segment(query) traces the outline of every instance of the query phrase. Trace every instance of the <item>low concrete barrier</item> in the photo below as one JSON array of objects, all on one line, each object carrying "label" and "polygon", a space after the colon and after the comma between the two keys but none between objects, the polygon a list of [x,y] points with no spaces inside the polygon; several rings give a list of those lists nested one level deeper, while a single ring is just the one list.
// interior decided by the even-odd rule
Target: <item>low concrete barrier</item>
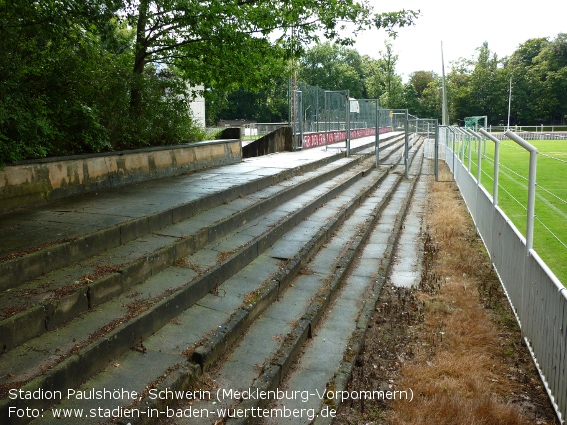
[{"label": "low concrete barrier", "polygon": [[246,158],[255,157],[277,152],[292,151],[292,132],[291,127],[282,127],[258,139],[243,147],[243,157]]},{"label": "low concrete barrier", "polygon": [[207,141],[174,146],[147,148],[127,151],[53,158],[30,161],[23,161],[7,166],[0,171],[0,213],[19,208],[41,204],[49,200],[92,191],[187,173],[192,171],[240,162],[242,158],[242,149],[240,140],[236,139]]}]

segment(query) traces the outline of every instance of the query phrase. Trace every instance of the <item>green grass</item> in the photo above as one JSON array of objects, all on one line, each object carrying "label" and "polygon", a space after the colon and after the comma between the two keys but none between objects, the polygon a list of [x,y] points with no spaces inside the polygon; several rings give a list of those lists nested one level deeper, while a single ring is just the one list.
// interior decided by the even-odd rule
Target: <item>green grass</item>
[{"label": "green grass", "polygon": [[[538,149],[536,180],[537,181],[535,208],[536,219],[534,225],[534,248],[563,284],[567,286],[567,246],[567,204],[563,201],[567,201],[567,140],[559,140],[547,141],[537,140],[529,142]],[[524,236],[526,231],[529,163],[529,153],[511,140],[502,140],[500,151],[500,162],[498,203],[500,207]],[[486,142],[486,158],[481,159],[482,169],[481,183],[492,196],[493,194],[494,146],[493,142]],[[476,178],[478,167],[478,157],[474,142],[471,157],[471,172]],[[466,142],[464,164],[468,167],[468,142]],[[550,158],[544,155],[552,156],[563,161]]]}]

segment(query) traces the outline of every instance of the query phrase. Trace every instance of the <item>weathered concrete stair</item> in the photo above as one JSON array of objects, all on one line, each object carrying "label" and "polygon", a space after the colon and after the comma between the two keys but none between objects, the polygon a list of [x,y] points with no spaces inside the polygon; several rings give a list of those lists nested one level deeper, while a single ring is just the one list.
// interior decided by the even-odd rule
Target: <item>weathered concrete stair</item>
[{"label": "weathered concrete stair", "polygon": [[[299,324],[289,333],[291,337],[266,364],[262,374],[251,387],[252,392],[273,390],[280,388],[298,391],[304,396],[273,400],[246,400],[233,408],[243,410],[257,408],[278,411],[288,410],[303,413],[301,417],[292,419],[294,424],[315,424],[320,425],[333,423],[329,411],[336,411],[341,401],[340,395],[344,391],[348,393],[347,385],[359,352],[364,343],[364,337],[382,288],[386,281],[393,262],[393,257],[417,183],[420,178],[423,158],[420,151],[410,170],[411,180],[399,180],[397,190],[391,194],[389,203],[368,200],[380,213],[368,217],[364,233],[359,234],[359,240],[348,264],[336,271],[322,298],[313,300],[302,320],[309,321],[309,338],[305,338],[301,330],[307,326]],[[269,417],[261,423],[272,424],[290,423],[289,417]],[[226,424],[234,425],[255,422],[249,418],[232,418]],[[357,388],[353,390],[359,393],[369,388]]]},{"label": "weathered concrete stair", "polygon": [[[92,208],[92,195],[77,196],[55,202],[44,207],[4,214],[0,248],[0,290],[9,289],[45,273],[62,268],[170,225],[232,200],[283,181],[297,174],[306,173],[344,157],[343,152],[283,169],[268,169],[263,175],[247,174],[246,162],[229,168],[239,175],[231,175],[231,182],[227,183],[223,175],[199,173],[156,181],[95,193],[97,208]],[[146,204],[143,195],[149,191],[162,191],[164,196],[155,204]],[[393,143],[400,140],[400,136],[385,137],[380,148],[386,150]],[[353,148],[353,153],[364,150],[370,145]],[[115,202],[116,198],[124,199],[124,203],[117,208]],[[27,224],[26,231],[22,232],[19,228],[23,222]],[[203,176],[208,179],[206,185],[202,185]],[[184,192],[183,187],[192,187]]]},{"label": "weathered concrete stair", "polygon": [[[303,411],[303,418],[294,417],[292,423],[310,423],[314,418],[308,416],[308,409],[316,416],[323,407],[329,405],[328,400],[319,400],[315,388],[323,395],[327,388],[342,389],[361,343],[368,318],[373,310],[392,259],[392,255],[415,184],[415,179],[407,181],[396,174],[390,174],[349,217],[310,261],[304,264],[302,272],[286,286],[285,291],[279,290],[278,301],[268,305],[261,318],[256,321],[208,379],[214,381],[218,389],[261,394],[281,388],[303,395],[275,403],[269,408]],[[216,412],[233,410],[227,423],[233,425],[260,422],[258,413],[267,407],[270,400],[263,398],[240,401],[236,398],[227,397],[223,400],[201,400],[191,404],[192,418],[175,418],[176,424],[207,424],[219,419]],[[201,361],[201,346],[194,351],[193,360],[206,370],[208,364]],[[170,412],[188,412],[186,404],[180,403]],[[412,167],[415,173],[421,166],[421,155]],[[290,417],[285,417],[275,423],[290,423]],[[307,358],[304,363],[294,364],[301,356]],[[162,405],[155,409],[168,414]],[[328,418],[320,417],[321,423],[329,423]],[[370,237],[372,243],[369,247],[365,244]],[[296,379],[291,384],[285,380],[290,379]],[[273,418],[263,418],[270,423]],[[310,397],[304,398],[305,390]],[[203,412],[208,415],[195,416]],[[362,255],[364,263],[358,258]]]},{"label": "weathered concrete stair", "polygon": [[[348,173],[334,178],[334,182],[316,188],[316,184],[344,171],[347,167],[339,161],[318,177],[301,176],[295,181],[283,181],[278,189],[273,185],[264,192],[236,199],[230,203],[207,212],[207,224],[214,220],[216,224],[203,229],[204,220],[184,221],[141,239],[136,242],[147,249],[149,238],[158,249],[146,251],[144,261],[136,260],[127,267],[100,280],[103,284],[89,286],[85,295],[88,301],[86,309],[67,308],[69,316],[59,321],[61,323],[83,311],[89,311],[63,327],[41,335],[26,346],[25,338],[21,346],[9,351],[2,356],[3,378],[10,377],[12,382],[27,381],[47,368],[47,372],[28,383],[25,388],[69,388],[78,386],[87,377],[94,374],[112,357],[116,357],[131,348],[146,351],[144,339],[159,329],[211,291],[220,291],[219,284],[245,265],[253,262],[254,258],[286,231],[286,226],[297,224],[336,193],[352,184],[366,173],[370,166],[349,159],[344,163],[357,164],[346,182],[340,182]],[[289,201],[288,210],[283,209],[280,217],[272,214],[271,230],[256,234],[255,230],[271,208],[305,190],[315,186],[314,193],[329,192],[319,198],[310,193],[302,195],[309,206],[296,213],[297,201]],[[23,366],[17,374],[18,360],[10,360],[18,357],[18,348],[28,356],[39,346],[44,353],[38,356],[36,370]],[[97,263],[111,260],[119,264],[139,247],[117,248],[118,252],[108,251],[109,256]],[[65,270],[73,279],[98,262],[91,260],[85,264]],[[208,248],[198,251],[206,242],[211,243],[228,234],[226,245],[215,249]],[[243,238],[244,228],[253,239]],[[85,334],[93,338],[104,337],[91,343]],[[197,235],[189,243],[187,233]],[[44,401],[35,405],[44,407],[50,403]],[[207,257],[211,254],[216,257],[212,263]],[[239,228],[240,232],[230,233],[233,228]],[[245,222],[254,223],[242,228]],[[174,268],[170,264],[181,261]],[[102,309],[97,307],[107,300]],[[223,261],[217,266],[219,256]],[[106,279],[118,280],[110,283]],[[65,302],[73,305],[73,300]]]},{"label": "weathered concrete stair", "polygon": [[[403,181],[399,173],[390,174],[371,172],[355,183],[344,193],[326,203],[323,208],[311,213],[311,219],[303,220],[264,253],[215,288],[192,307],[183,312],[144,342],[139,351],[130,351],[80,388],[122,388],[127,381],[129,388],[185,388],[216,362],[220,353],[229,356],[219,367],[226,368],[224,378],[238,376],[238,383],[223,381],[225,385],[246,386],[247,380],[258,385],[276,385],[293,360],[300,347],[325,311],[332,294],[338,287],[373,223],[380,216],[379,212],[389,204],[388,200],[396,193],[395,188]],[[276,332],[268,326],[265,331],[258,331],[258,323],[273,321],[273,309],[296,314],[296,319],[278,320],[281,329]],[[187,258],[193,265],[202,266],[208,264],[209,253],[203,251]],[[249,364],[255,351],[262,351],[264,358],[263,372],[260,376],[257,364]],[[300,279],[324,273],[324,278],[312,279],[311,284],[301,285],[292,280],[302,270]],[[61,407],[85,408],[93,403],[75,400],[62,403]],[[144,408],[148,405],[160,410],[160,405],[148,397],[135,404]],[[231,354],[226,352],[251,324],[253,324]],[[339,225],[349,218],[347,237],[339,233]],[[259,332],[259,339],[252,339],[247,348],[241,349],[246,338]],[[323,247],[327,242],[331,253],[317,254],[313,263],[307,262],[318,251],[327,251]],[[109,403],[97,402],[99,406],[116,406],[116,399]],[[293,289],[296,293],[291,302],[284,300]],[[98,422],[100,418],[83,418],[81,422]],[[188,355],[195,361],[188,364],[181,359]],[[132,406],[132,401],[123,400],[121,407]],[[238,232],[229,236],[226,241],[237,239]],[[297,206],[292,203],[286,208],[293,212]],[[368,206],[362,203],[372,193]],[[45,418],[37,423],[51,423],[50,419]],[[135,372],[144,367],[143,377]],[[236,356],[240,361],[229,361],[231,356]],[[388,216],[385,221],[399,222]],[[188,422],[178,423],[199,423],[193,418]],[[160,419],[152,418],[156,424]],[[123,423],[137,421],[129,419]],[[155,376],[151,382],[148,376]]]},{"label": "weathered concrete stair", "polygon": [[[0,353],[7,351],[26,341],[54,328],[84,312],[105,302],[167,267],[183,256],[198,249],[231,231],[243,222],[248,221],[301,192],[337,175],[357,163],[361,158],[346,159],[342,158],[315,170],[280,182],[246,195],[250,188],[226,191],[221,192],[228,198],[219,206],[219,201],[212,202],[209,197],[193,202],[195,208],[190,217],[167,227],[165,232],[163,227],[141,236],[117,247],[98,246],[102,252],[76,264],[52,272],[2,292],[0,299],[0,310],[16,313],[0,320]],[[54,258],[48,265],[61,263],[69,258],[61,260]],[[392,141],[383,147],[387,149],[396,141]],[[232,199],[234,193],[240,194],[238,199]],[[113,228],[115,232],[121,232],[120,227]]]}]

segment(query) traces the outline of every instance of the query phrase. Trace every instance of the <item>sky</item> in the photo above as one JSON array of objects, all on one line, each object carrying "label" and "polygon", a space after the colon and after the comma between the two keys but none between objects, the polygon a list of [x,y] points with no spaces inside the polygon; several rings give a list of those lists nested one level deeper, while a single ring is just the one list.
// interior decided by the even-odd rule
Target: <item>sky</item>
[{"label": "sky", "polygon": [[443,52],[446,74],[451,70],[451,62],[461,58],[471,59],[477,56],[476,49],[486,41],[490,50],[497,54],[499,58],[510,55],[522,44],[529,39],[543,37],[552,39],[559,33],[567,33],[567,0],[512,1],[492,0],[463,1],[455,0],[399,0],[395,1],[368,0],[376,12],[391,12],[403,9],[420,10],[420,14],[414,26],[399,29],[397,39],[390,39],[384,30],[369,30],[359,35],[354,47],[360,54],[378,58],[384,49],[384,41],[389,40],[393,45],[393,51],[399,56],[395,71],[406,82],[409,78],[409,74],[417,70],[434,71],[441,76],[441,42],[443,45]]}]

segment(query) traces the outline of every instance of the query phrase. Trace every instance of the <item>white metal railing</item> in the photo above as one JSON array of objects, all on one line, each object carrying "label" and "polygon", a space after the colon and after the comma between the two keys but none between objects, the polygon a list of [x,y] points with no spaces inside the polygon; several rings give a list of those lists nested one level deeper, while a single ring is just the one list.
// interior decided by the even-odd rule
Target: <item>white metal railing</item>
[{"label": "white metal railing", "polygon": [[[445,160],[452,172],[487,250],[520,326],[524,340],[530,351],[560,422],[564,423],[567,416],[567,290],[532,247],[536,179],[537,149],[509,130],[504,134],[530,153],[530,170],[528,180],[528,197],[526,237],[522,235],[498,205],[499,139],[481,128],[478,133],[472,132],[465,133],[462,129],[445,127],[440,135],[440,149],[446,149]],[[470,166],[472,137],[477,137],[479,156],[481,149],[481,140],[488,140],[495,143],[493,196],[480,184],[480,157],[476,179],[471,173]],[[467,146],[469,150],[467,167],[465,163],[465,150]]]},{"label": "white metal railing", "polygon": [[560,132],[567,132],[567,125],[542,125],[523,126],[519,125],[511,126],[489,126],[487,131],[494,132],[500,132],[513,131],[514,133],[523,132],[551,133]]}]

